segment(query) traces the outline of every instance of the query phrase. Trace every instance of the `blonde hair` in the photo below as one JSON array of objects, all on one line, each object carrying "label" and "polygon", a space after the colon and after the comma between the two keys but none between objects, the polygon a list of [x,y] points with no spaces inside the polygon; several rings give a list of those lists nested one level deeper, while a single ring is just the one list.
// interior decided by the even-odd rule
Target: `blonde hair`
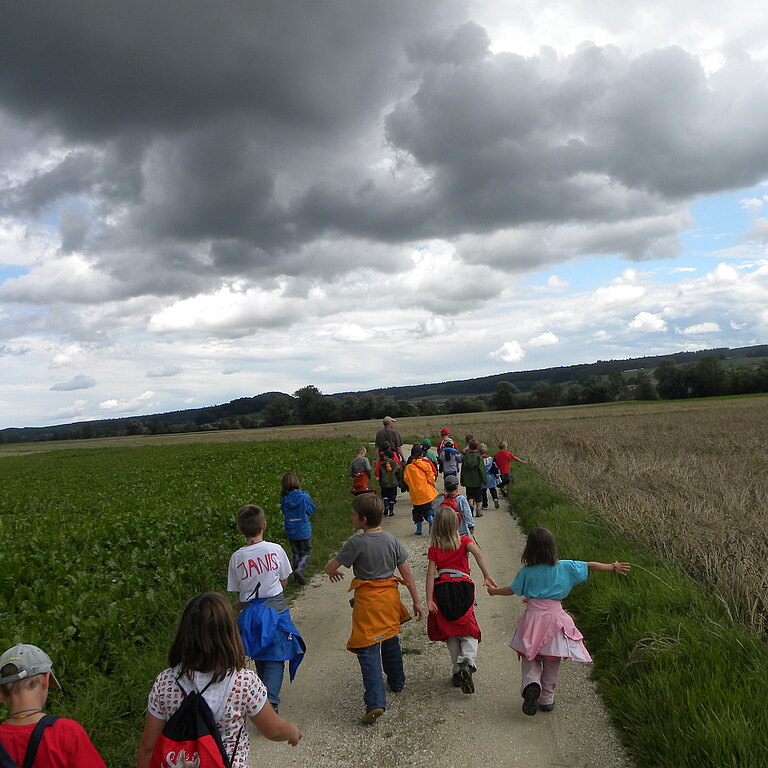
[{"label": "blonde hair", "polygon": [[440,506],[435,515],[432,527],[431,541],[431,545],[445,551],[455,551],[459,549],[461,545],[460,538],[458,532],[458,519],[456,511],[452,507],[446,506]]}]

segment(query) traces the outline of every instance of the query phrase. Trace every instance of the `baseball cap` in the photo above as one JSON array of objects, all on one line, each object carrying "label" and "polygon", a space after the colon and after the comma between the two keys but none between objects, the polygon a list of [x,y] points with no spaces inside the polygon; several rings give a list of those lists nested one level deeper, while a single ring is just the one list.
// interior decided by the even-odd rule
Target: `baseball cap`
[{"label": "baseball cap", "polygon": [[423,448],[427,448],[431,447],[431,440],[428,438],[426,438],[421,441],[421,445]]},{"label": "baseball cap", "polygon": [[447,428],[443,428],[439,431],[441,435],[445,435],[449,434],[449,430]]},{"label": "baseball cap", "polygon": [[444,442],[444,446],[449,446],[449,447],[454,445],[454,441],[450,438],[446,438]]},{"label": "baseball cap", "polygon": [[383,418],[383,422],[395,422],[396,420],[390,416],[386,416]]},{"label": "baseball cap", "polygon": [[456,488],[460,485],[458,479],[455,475],[449,475],[444,477],[444,485],[446,489],[451,488],[451,489]]},{"label": "baseball cap", "polygon": [[55,687],[61,687],[52,670],[52,661],[48,655],[37,646],[22,643],[12,647],[0,656],[0,670],[8,664],[13,664],[17,669],[17,673],[5,676],[0,676],[0,685],[14,682],[48,672],[52,673],[51,678]]}]

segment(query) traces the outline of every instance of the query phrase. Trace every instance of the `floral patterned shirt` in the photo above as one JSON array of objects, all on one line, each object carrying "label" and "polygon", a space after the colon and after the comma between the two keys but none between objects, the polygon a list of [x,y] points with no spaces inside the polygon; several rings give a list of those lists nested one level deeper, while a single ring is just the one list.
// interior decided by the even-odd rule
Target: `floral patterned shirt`
[{"label": "floral patterned shirt", "polygon": [[[216,720],[226,752],[230,756],[240,733],[240,738],[236,754],[232,763],[232,768],[248,768],[249,740],[247,727],[241,729],[247,718],[259,713],[267,700],[267,690],[255,672],[249,669],[240,669],[210,686],[203,695]],[[160,720],[168,720],[181,704],[183,695],[177,683],[178,671],[169,667],[157,676],[148,698],[148,712]],[[192,679],[185,676],[179,681],[186,691],[202,690],[211,678],[211,673],[194,672]]]}]

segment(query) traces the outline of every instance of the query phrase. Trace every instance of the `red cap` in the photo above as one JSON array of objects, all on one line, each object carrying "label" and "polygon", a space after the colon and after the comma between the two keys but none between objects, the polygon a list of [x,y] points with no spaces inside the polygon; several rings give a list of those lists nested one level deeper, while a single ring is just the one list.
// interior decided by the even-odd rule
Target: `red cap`
[{"label": "red cap", "polygon": [[449,434],[449,430],[447,428],[443,428],[440,430],[440,434],[443,435]]}]

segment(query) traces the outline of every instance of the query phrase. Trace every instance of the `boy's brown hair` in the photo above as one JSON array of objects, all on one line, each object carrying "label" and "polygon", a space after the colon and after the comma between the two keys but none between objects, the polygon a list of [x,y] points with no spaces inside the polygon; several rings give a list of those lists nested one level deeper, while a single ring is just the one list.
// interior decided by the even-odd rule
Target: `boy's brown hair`
[{"label": "boy's brown hair", "polygon": [[301,490],[301,485],[299,477],[293,473],[286,473],[282,476],[281,485],[281,496],[285,496],[290,492],[294,490]]},{"label": "boy's brown hair", "polygon": [[374,493],[366,493],[355,496],[352,502],[352,508],[361,519],[365,519],[367,528],[374,528],[380,525],[383,517],[384,507],[382,499]]},{"label": "boy's brown hair", "polygon": [[[0,694],[5,698],[9,698],[20,692],[27,690],[32,690],[42,686],[43,680],[42,674],[36,675],[0,685]],[[0,676],[5,677],[15,675],[19,673],[19,668],[14,664],[10,663],[3,666],[0,672]]]},{"label": "boy's brown hair", "polygon": [[229,672],[233,672],[245,667],[246,656],[238,627],[235,620],[230,602],[220,593],[206,592],[191,599],[184,608],[175,637],[168,654],[169,667],[180,668],[179,677],[195,671],[212,673],[212,682],[222,681]]},{"label": "boy's brown hair", "polygon": [[501,450],[506,450],[507,448],[507,442],[503,441],[499,443],[498,444],[498,448]]},{"label": "boy's brown hair", "polygon": [[265,525],[265,513],[263,509],[256,505],[247,505],[240,508],[237,513],[237,527],[245,537],[252,537],[257,536],[264,531]]},{"label": "boy's brown hair", "polygon": [[471,451],[477,451],[479,447],[479,445],[477,441],[473,439],[468,442],[468,449]]}]

